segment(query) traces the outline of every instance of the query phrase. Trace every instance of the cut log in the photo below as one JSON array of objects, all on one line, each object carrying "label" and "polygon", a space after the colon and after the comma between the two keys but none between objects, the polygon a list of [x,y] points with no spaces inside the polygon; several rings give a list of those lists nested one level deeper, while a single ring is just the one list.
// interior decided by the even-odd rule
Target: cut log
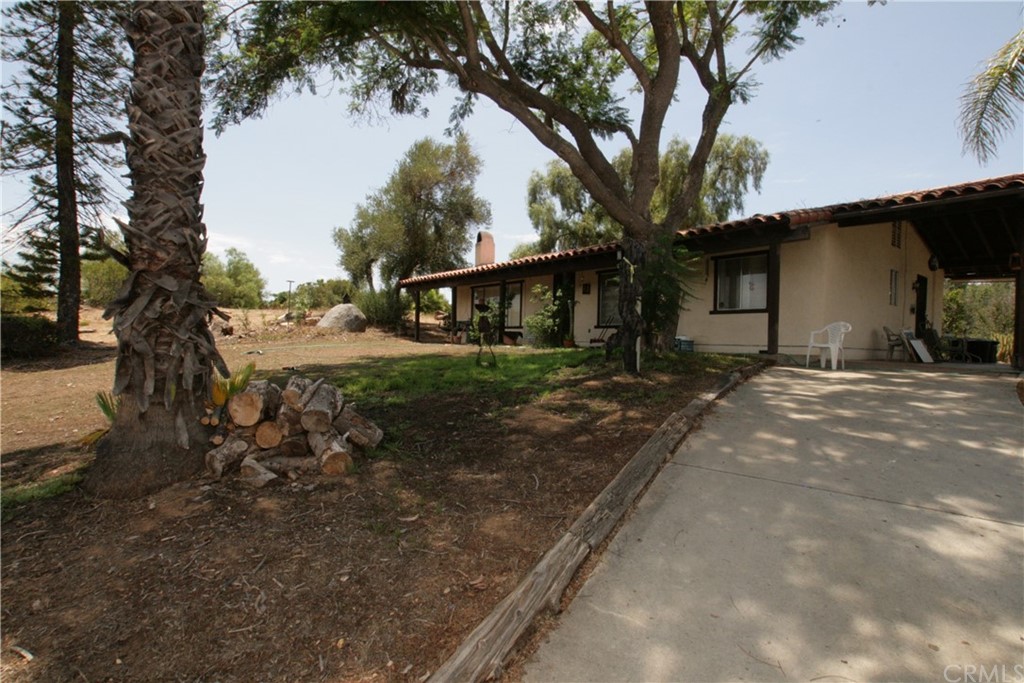
[{"label": "cut log", "polygon": [[280,448],[276,447],[268,449],[262,449],[258,446],[254,444],[248,450],[245,457],[256,461],[262,464],[265,460],[280,457],[282,454]]},{"label": "cut log", "polygon": [[228,429],[228,425],[223,424],[219,425],[211,436],[209,440],[212,445],[217,446],[222,445],[230,434],[230,430]]},{"label": "cut log", "polygon": [[325,378],[321,378],[313,382],[305,389],[300,398],[297,407],[300,411],[303,410],[312,397],[325,382]]},{"label": "cut log", "polygon": [[287,437],[283,439],[278,447],[278,449],[284,457],[296,458],[307,457],[310,453],[310,447],[308,442],[306,432]]},{"label": "cut log", "polygon": [[276,421],[268,421],[258,423],[255,434],[255,442],[261,449],[268,449],[278,447],[283,438],[282,432]]},{"label": "cut log", "polygon": [[225,440],[222,444],[208,452],[205,457],[206,469],[216,477],[220,478],[225,470],[232,465],[242,460],[249,446],[244,440],[232,435]]},{"label": "cut log", "polygon": [[301,434],[306,432],[301,423],[302,412],[283,402],[277,414],[276,421],[283,437]]},{"label": "cut log", "polygon": [[350,471],[354,466],[352,455],[352,446],[331,427],[325,431],[319,432],[312,431],[308,433],[309,445],[320,464],[321,471],[325,474],[331,475],[344,474]]},{"label": "cut log", "polygon": [[228,401],[228,413],[235,424],[243,427],[255,425],[264,419],[274,416],[280,403],[281,390],[274,384],[265,380],[251,381],[243,391],[236,394]]},{"label": "cut log", "polygon": [[331,429],[331,424],[341,411],[343,406],[343,400],[341,394],[335,386],[326,383],[321,385],[306,403],[302,413],[301,424],[308,432],[324,432]]},{"label": "cut log", "polygon": [[263,467],[278,474],[286,474],[291,471],[306,472],[317,471],[320,467],[319,459],[314,456],[294,457],[277,456],[259,462]]},{"label": "cut log", "polygon": [[282,402],[294,409],[301,412],[303,406],[301,401],[304,393],[313,383],[313,381],[303,376],[297,375],[290,377],[285,387],[282,391]]},{"label": "cut log", "polygon": [[347,404],[332,424],[333,428],[341,434],[348,434],[348,440],[357,446],[367,449],[375,448],[383,438],[383,431],[374,423],[356,412],[353,404]]},{"label": "cut log", "polygon": [[258,488],[262,488],[272,481],[278,479],[277,475],[251,458],[245,458],[242,462],[240,469],[241,481],[246,484]]}]

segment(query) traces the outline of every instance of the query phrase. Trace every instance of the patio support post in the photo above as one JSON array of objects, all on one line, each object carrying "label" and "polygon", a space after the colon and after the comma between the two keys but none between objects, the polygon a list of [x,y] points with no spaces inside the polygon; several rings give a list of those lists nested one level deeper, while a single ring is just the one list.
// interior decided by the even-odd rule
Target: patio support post
[{"label": "patio support post", "polygon": [[421,291],[417,289],[414,296],[415,306],[414,331],[414,341],[419,342],[420,340],[420,327],[421,305]]},{"label": "patio support post", "polygon": [[[1013,367],[1019,370],[1024,370],[1024,269],[1016,271],[1015,278],[1015,308],[1012,361]],[[1024,243],[1023,239],[1020,243]]]},{"label": "patio support post", "polygon": [[772,240],[769,245],[767,283],[767,307],[768,319],[767,342],[767,354],[776,355],[779,351],[780,293],[781,289],[780,280],[780,241]]},{"label": "patio support post", "polygon": [[454,344],[455,335],[457,327],[457,312],[458,310],[457,305],[458,301],[457,296],[458,285],[456,284],[451,287],[451,303],[450,326],[449,334],[451,335],[451,340]]},{"label": "patio support post", "polygon": [[500,283],[499,294],[499,304],[500,312],[497,333],[497,343],[502,343],[504,339],[507,309],[507,281],[503,279]]}]

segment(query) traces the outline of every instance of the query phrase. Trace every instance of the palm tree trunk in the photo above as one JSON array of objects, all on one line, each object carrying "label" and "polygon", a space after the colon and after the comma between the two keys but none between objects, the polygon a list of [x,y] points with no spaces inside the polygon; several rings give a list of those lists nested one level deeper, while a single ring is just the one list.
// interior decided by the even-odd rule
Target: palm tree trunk
[{"label": "palm tree trunk", "polygon": [[136,497],[194,474],[201,468],[207,435],[197,419],[197,407],[208,394],[214,365],[226,376],[228,371],[215,347],[208,320],[217,312],[200,282],[200,268],[207,241],[200,200],[204,167],[201,80],[204,67],[203,3],[199,0],[171,2],[136,1],[126,28],[135,57],[128,113],[130,139],[126,144],[133,195],[126,205],[130,222],[122,224],[131,272],[121,292],[104,314],[112,318],[119,345],[113,392],[124,399],[110,433],[98,444],[96,461],[86,481],[87,490],[105,497]]}]

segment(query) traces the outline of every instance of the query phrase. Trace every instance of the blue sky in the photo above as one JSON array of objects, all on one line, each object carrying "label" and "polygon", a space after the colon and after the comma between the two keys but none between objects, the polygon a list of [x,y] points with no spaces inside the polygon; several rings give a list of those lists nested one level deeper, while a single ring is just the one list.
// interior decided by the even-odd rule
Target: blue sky
[{"label": "blue sky", "polygon": [[[1003,143],[998,157],[985,166],[962,154],[956,121],[962,88],[992,54],[1022,27],[1022,2],[891,2],[885,5],[845,4],[838,8],[835,21],[823,27],[808,25],[801,30],[806,42],[782,60],[755,67],[760,86],[750,104],[733,106],[721,131],[758,138],[772,155],[760,194],[749,195],[743,215],[830,204],[1024,171],[1024,145],[1021,121]],[[289,284],[343,276],[331,235],[334,227],[348,225],[358,204],[383,184],[412,142],[424,137],[444,138],[450,94],[436,99],[430,118],[390,118],[374,124],[350,119],[344,97],[325,86],[318,95],[292,96],[273,105],[264,117],[229,129],[219,138],[209,132],[206,139],[205,216],[212,251],[221,255],[229,246],[242,249],[265,276],[269,292],[286,291]],[[502,260],[515,245],[535,238],[526,213],[526,183],[531,171],[542,168],[554,156],[508,115],[482,100],[465,127],[485,165],[477,183],[478,194],[491,203],[497,255]],[[699,131],[700,92],[688,72],[667,122],[664,141],[674,136],[693,139]],[[620,139],[608,147],[614,151],[626,144]]]}]

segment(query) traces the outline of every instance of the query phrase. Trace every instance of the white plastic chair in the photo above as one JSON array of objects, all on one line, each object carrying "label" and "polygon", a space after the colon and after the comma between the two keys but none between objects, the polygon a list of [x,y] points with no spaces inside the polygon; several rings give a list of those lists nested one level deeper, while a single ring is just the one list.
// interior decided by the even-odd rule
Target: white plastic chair
[{"label": "white plastic chair", "polygon": [[839,321],[830,324],[819,330],[812,331],[809,340],[805,367],[809,367],[810,355],[813,348],[818,348],[822,349],[820,356],[821,369],[826,367],[824,349],[828,348],[832,366],[832,370],[836,370],[837,358],[841,357],[841,366],[845,371],[845,356],[843,352],[843,341],[845,334],[852,330],[852,325],[846,322]]}]

